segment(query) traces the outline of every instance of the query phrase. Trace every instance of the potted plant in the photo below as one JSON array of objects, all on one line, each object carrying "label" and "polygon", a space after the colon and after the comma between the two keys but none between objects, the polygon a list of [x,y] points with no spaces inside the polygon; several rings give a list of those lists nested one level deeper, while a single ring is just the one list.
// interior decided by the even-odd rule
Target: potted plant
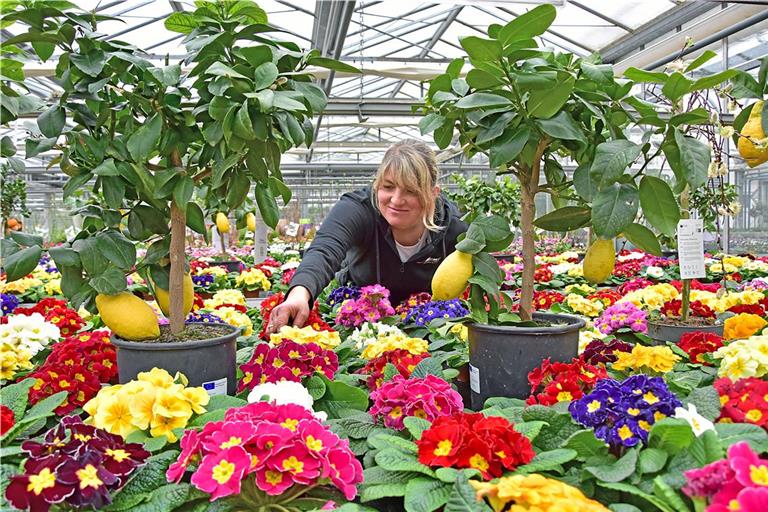
[{"label": "potted plant", "polygon": [[[266,13],[255,4],[240,2],[201,3],[194,12],[174,13],[164,23],[169,30],[184,33],[192,69],[184,75],[179,64],[157,67],[140,56],[139,50],[123,42],[101,37],[94,29],[104,16],[33,4],[4,16],[4,22],[18,22],[29,26],[28,32],[8,41],[32,41],[39,57],[47,61],[56,46],[62,51],[55,72],[64,90],[59,100],[37,118],[42,137],[34,147],[50,146],[62,152],[55,160],[70,177],[64,189],[65,197],[93,182],[91,202],[77,211],[83,218],[82,230],[65,246],[49,250],[62,274],[62,289],[75,306],[97,310],[115,335],[121,383],[155,366],[189,375],[191,385],[214,384],[235,391],[235,341],[238,329],[225,325],[184,324],[193,298],[185,251],[185,227],[205,235],[205,213],[239,207],[253,188],[263,220],[272,227],[277,223],[277,195],[287,202],[291,193],[282,181],[279,166],[281,152],[312,140],[311,116],[325,107],[326,95],[302,70],[312,64],[356,69],[318,56],[319,52],[302,53],[296,45],[274,40],[264,34],[275,30],[267,24]],[[126,291],[126,274],[136,271],[146,279],[171,323],[159,329],[156,317],[147,304]],[[32,241],[19,248],[11,279],[25,274],[39,248]],[[137,260],[136,243],[147,245],[146,256]]]},{"label": "potted plant", "polygon": [[[765,72],[759,77],[760,83],[747,74],[736,70],[729,70],[696,79],[691,74],[718,54],[708,50],[692,61],[678,59],[670,64],[664,72],[649,72],[630,67],[624,74],[627,78],[648,84],[648,92],[655,103],[649,104],[633,97],[631,103],[641,115],[638,124],[659,128],[660,140],[657,153],[662,153],[674,174],[673,196],[653,194],[665,205],[658,213],[649,209],[645,211],[646,219],[667,237],[674,239],[677,228],[677,220],[690,218],[693,211],[707,227],[719,229],[719,217],[732,215],[737,211],[736,192],[725,180],[728,173],[728,157],[725,145],[726,139],[731,136],[737,137],[732,127],[723,126],[720,121],[722,113],[727,112],[726,100],[732,102],[737,97],[760,97],[767,86]],[[710,309],[697,304],[691,304],[691,279],[683,279],[680,300],[669,304],[649,321],[649,336],[658,342],[677,342],[684,333],[694,330],[723,334],[723,324]],[[744,131],[750,134],[738,139],[739,149],[745,153],[748,163],[755,163],[751,158],[760,154],[759,149],[747,148],[759,134],[754,123]],[[751,110],[748,106],[737,118],[734,124],[743,129]],[[662,120],[660,112],[669,115],[669,121]],[[768,67],[768,59],[764,59],[763,68]],[[723,86],[730,79],[732,84]],[[699,277],[707,277],[703,272]]]},{"label": "potted plant", "polygon": [[[557,12],[552,5],[541,5],[503,26],[490,25],[487,38],[472,36],[460,39],[473,67],[463,78],[459,77],[465,59],[453,60],[446,73],[430,81],[421,127],[423,133],[433,132],[438,147],[447,148],[457,131],[459,143],[469,157],[481,152],[488,155],[490,168],[499,169],[498,174],[512,174],[519,180],[521,193],[522,275],[519,303],[519,318],[502,312],[494,290],[486,280],[497,279],[498,267],[491,264],[482,251],[494,250],[509,219],[489,229],[472,225],[457,250],[470,254],[475,273],[470,281],[472,296],[488,298],[488,313],[480,299],[471,299],[474,323],[470,327],[470,371],[478,375],[472,405],[477,408],[485,397],[496,395],[527,396],[526,373],[542,362],[531,360],[521,367],[519,355],[535,348],[546,329],[568,332],[568,349],[558,355],[568,359],[575,356],[580,319],[532,314],[535,262],[535,226],[551,231],[567,231],[589,226],[603,249],[586,258],[585,269],[609,277],[614,253],[610,241],[621,234],[646,251],[660,255],[660,246],[654,233],[636,220],[640,204],[648,200],[634,181],[638,176],[624,172],[642,155],[645,161],[640,174],[652,157],[650,144],[637,144],[628,140],[625,129],[632,115],[623,104],[633,86],[632,82],[616,82],[611,65],[600,65],[596,58],[583,59],[573,55],[538,47],[533,38],[542,34],[554,20]],[[534,198],[538,192],[549,193],[557,209],[537,219]],[[571,180],[567,177],[556,156],[571,158],[578,166]],[[672,191],[662,180],[651,178],[654,188],[672,198]],[[677,202],[661,203],[664,219],[674,216]],[[486,340],[501,336],[494,350],[481,349]],[[480,351],[490,356],[481,368],[476,365]],[[506,384],[518,373],[522,376],[513,389]],[[531,344],[521,352],[515,344],[527,339]],[[659,204],[654,196],[651,206],[659,212]]]}]

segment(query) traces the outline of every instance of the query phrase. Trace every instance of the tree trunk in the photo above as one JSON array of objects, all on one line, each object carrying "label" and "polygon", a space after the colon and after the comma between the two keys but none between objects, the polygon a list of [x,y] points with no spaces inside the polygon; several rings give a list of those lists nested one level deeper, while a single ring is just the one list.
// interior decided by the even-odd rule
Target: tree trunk
[{"label": "tree trunk", "polygon": [[[522,235],[522,256],[523,264],[520,303],[519,313],[522,320],[527,321],[531,320],[534,286],[535,260],[535,237],[533,221],[535,220],[535,192],[531,184],[534,179],[532,169],[527,176],[521,175],[521,220],[520,224]],[[536,174],[536,181],[539,175]]]},{"label": "tree trunk", "polygon": [[532,317],[534,288],[534,276],[536,267],[535,258],[535,234],[533,221],[535,220],[535,196],[538,190],[542,155],[550,143],[549,139],[545,137],[540,140],[530,169],[521,169],[519,176],[521,183],[521,216],[520,223],[522,238],[522,253],[523,265],[519,313],[522,321],[530,321]]},{"label": "tree trunk", "polygon": [[[170,328],[173,335],[178,336],[183,330],[185,321],[183,308],[184,304],[183,285],[185,270],[185,238],[186,224],[185,213],[173,199],[171,205],[171,240],[169,252],[170,260],[169,297]],[[171,161],[172,165],[179,167],[183,164],[176,149],[171,154]]]}]

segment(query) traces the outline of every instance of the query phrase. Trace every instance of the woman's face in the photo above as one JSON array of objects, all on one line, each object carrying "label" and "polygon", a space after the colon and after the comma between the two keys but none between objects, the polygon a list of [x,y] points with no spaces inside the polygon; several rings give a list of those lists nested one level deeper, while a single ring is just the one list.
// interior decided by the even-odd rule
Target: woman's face
[{"label": "woman's face", "polygon": [[422,220],[424,207],[420,203],[418,195],[416,191],[407,189],[397,185],[389,175],[385,174],[382,178],[377,191],[377,197],[379,208],[381,213],[393,229],[404,230],[412,229],[423,224]]}]

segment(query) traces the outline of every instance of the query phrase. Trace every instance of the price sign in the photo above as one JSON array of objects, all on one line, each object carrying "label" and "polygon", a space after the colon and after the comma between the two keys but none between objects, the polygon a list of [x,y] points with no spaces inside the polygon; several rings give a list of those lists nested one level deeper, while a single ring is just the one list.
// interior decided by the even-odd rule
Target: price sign
[{"label": "price sign", "polygon": [[686,279],[700,278],[706,276],[704,257],[703,240],[703,220],[699,219],[683,219],[678,222],[677,231],[678,254],[681,278]]}]

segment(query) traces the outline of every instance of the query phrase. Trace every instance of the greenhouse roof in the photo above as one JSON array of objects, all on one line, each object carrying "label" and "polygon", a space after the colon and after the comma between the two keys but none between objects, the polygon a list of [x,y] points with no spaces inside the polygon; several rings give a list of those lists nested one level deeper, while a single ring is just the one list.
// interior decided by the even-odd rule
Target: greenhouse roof
[{"label": "greenhouse roof", "polygon": [[[389,144],[406,137],[422,138],[432,144],[431,136],[422,137],[410,106],[420,103],[424,92],[421,82],[443,72],[449,61],[464,54],[459,37],[485,34],[491,24],[504,24],[543,1],[469,0],[437,0],[427,3],[413,3],[400,0],[261,0],[256,2],[267,12],[270,24],[281,30],[280,37],[304,48],[318,48],[325,55],[350,63],[364,71],[362,75],[335,74],[322,80],[331,101],[325,113],[315,120],[321,125],[313,147],[294,149],[282,158],[290,181],[292,174],[306,183],[308,173],[330,172],[346,165],[349,175],[368,174]],[[599,52],[604,62],[613,63],[618,75],[630,66],[648,69],[658,68],[678,56],[688,37],[697,43],[695,50],[712,49],[719,55],[700,70],[707,75],[725,69],[724,57],[730,66],[756,73],[760,58],[768,53],[768,9],[758,1],[741,2],[650,0],[552,0],[557,7],[557,19],[541,38],[541,44],[584,56]],[[163,22],[174,12],[195,10],[193,1],[165,0],[79,0],[79,7],[117,18],[99,24],[99,31],[136,46],[162,65],[166,58],[172,63],[184,61],[183,35],[168,31]],[[56,56],[51,61],[29,65],[35,76],[25,81],[32,92],[47,101],[56,96],[57,85],[50,79]],[[65,176],[49,178],[44,160],[28,162],[30,171],[47,175],[35,191],[52,191],[64,184]],[[3,40],[19,33],[21,29],[14,25],[3,29]],[[15,127],[35,131],[34,122],[27,118]],[[25,137],[17,132],[17,141],[21,146]]]}]

